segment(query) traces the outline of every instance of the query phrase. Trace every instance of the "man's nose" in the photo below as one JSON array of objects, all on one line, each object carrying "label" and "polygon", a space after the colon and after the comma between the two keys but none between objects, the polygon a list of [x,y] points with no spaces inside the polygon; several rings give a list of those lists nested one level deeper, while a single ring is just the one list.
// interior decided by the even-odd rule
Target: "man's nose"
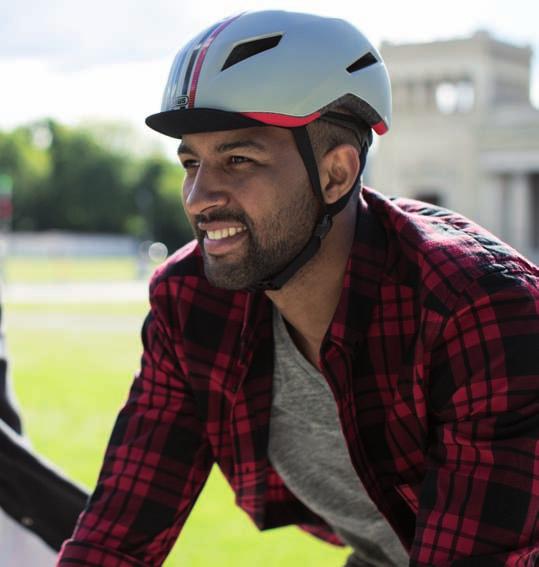
[{"label": "man's nose", "polygon": [[201,214],[211,209],[225,206],[228,202],[229,198],[229,194],[223,183],[222,176],[214,169],[209,166],[200,164],[195,176],[191,181],[188,177],[184,183],[183,194],[185,207],[188,214],[193,215]]}]

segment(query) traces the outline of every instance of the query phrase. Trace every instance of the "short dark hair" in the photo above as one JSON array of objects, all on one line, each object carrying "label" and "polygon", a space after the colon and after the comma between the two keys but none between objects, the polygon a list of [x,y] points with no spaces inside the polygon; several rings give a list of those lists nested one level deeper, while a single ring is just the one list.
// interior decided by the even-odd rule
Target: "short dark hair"
[{"label": "short dark hair", "polygon": [[[315,155],[318,160],[323,157],[326,153],[341,144],[349,144],[355,147],[360,155],[364,146],[369,146],[371,137],[370,128],[366,123],[356,125],[358,129],[353,129],[335,124],[322,119],[318,119],[307,126],[309,134]],[[346,95],[320,110],[323,114],[328,111],[339,112],[345,114],[352,114],[357,116],[359,113],[357,108],[358,104],[354,96],[350,95]]]}]

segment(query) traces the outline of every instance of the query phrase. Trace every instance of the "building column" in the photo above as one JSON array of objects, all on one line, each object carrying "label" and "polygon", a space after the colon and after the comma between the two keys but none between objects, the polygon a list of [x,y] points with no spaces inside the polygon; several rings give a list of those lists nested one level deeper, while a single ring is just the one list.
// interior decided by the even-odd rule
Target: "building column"
[{"label": "building column", "polygon": [[513,173],[509,178],[508,189],[508,196],[511,203],[511,216],[509,219],[510,232],[511,236],[509,243],[520,252],[526,255],[529,251],[531,247],[531,241],[530,210],[531,207],[530,182],[529,176],[525,173]]},{"label": "building column", "polygon": [[502,174],[496,173],[487,173],[479,190],[476,218],[480,224],[499,238],[505,239],[509,236],[503,233],[504,224],[502,220],[503,209],[502,205],[505,186],[505,178]]},{"label": "building column", "polygon": [[425,80],[416,80],[413,84],[413,104],[414,108],[423,111],[428,107],[428,86]]}]

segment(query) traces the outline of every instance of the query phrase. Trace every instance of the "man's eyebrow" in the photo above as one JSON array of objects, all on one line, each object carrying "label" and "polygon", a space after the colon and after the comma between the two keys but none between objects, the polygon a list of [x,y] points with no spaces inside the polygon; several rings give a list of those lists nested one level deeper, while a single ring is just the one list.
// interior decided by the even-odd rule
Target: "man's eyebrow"
[{"label": "man's eyebrow", "polygon": [[186,153],[193,154],[194,152],[189,146],[182,141],[179,145],[178,147],[177,154],[179,155],[183,153]]},{"label": "man's eyebrow", "polygon": [[244,140],[236,140],[238,141],[224,143],[219,145],[216,149],[218,153],[222,153],[238,149],[246,149],[244,148],[252,149],[260,151],[266,151],[267,147],[260,143],[250,139]]},{"label": "man's eyebrow", "polygon": [[[238,149],[244,149],[246,148],[261,151],[265,151],[268,149],[262,143],[249,139],[244,140],[239,140],[220,144],[215,148],[218,153],[223,153]],[[182,141],[179,146],[177,151],[178,155],[186,153],[196,155],[196,152],[189,146]]]}]

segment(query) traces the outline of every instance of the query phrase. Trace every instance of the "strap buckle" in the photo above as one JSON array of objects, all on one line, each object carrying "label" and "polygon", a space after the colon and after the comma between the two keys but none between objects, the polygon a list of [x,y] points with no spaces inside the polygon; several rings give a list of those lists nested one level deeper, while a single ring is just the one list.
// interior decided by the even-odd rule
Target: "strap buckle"
[{"label": "strap buckle", "polygon": [[328,233],[332,226],[332,217],[327,212],[315,228],[314,232],[314,236],[319,237],[317,238],[323,239]]}]

